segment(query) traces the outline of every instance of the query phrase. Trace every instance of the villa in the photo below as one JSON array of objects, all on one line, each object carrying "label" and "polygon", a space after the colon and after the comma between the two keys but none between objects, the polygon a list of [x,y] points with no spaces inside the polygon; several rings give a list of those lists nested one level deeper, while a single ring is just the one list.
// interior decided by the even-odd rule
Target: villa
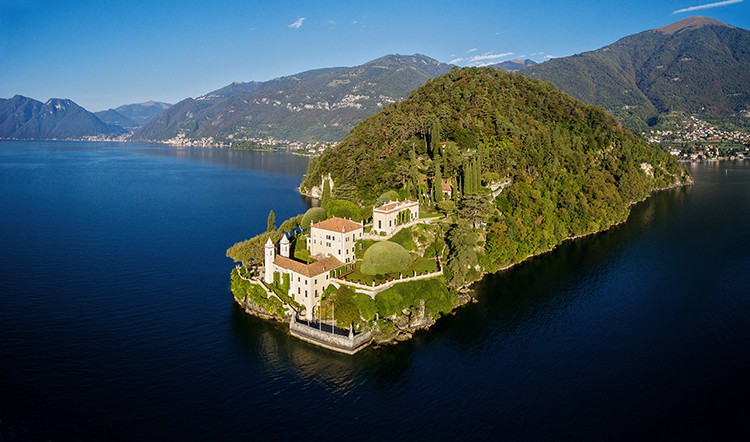
[{"label": "villa", "polygon": [[331,284],[332,271],[355,262],[355,242],[362,237],[365,228],[360,224],[349,220],[333,217],[312,225],[307,242],[310,256],[316,260],[310,264],[292,259],[289,239],[284,234],[279,243],[279,254],[276,253],[276,247],[269,238],[265,245],[264,264],[264,282],[269,285],[277,281],[288,285],[288,294],[293,297],[294,301],[305,308],[304,318],[310,319],[314,317],[315,309],[324,291]]},{"label": "villa", "polygon": [[377,234],[384,234],[388,235],[397,229],[401,225],[409,223],[419,219],[419,202],[407,200],[400,202],[389,202],[379,207],[373,209],[373,226],[371,232]]}]

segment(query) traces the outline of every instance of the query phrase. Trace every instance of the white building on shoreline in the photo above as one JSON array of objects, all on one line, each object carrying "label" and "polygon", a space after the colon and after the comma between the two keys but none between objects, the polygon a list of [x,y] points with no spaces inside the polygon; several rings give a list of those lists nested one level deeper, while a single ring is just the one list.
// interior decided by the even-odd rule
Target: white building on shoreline
[{"label": "white building on shoreline", "polygon": [[305,308],[304,318],[313,319],[315,309],[324,291],[330,284],[333,278],[332,271],[354,262],[355,242],[361,238],[364,230],[361,224],[340,218],[330,218],[311,226],[307,244],[311,255],[316,262],[306,263],[293,259],[289,240],[284,234],[278,246],[279,254],[270,237],[265,245],[264,262],[264,283],[269,284],[278,283],[284,287],[288,283],[288,295]]}]

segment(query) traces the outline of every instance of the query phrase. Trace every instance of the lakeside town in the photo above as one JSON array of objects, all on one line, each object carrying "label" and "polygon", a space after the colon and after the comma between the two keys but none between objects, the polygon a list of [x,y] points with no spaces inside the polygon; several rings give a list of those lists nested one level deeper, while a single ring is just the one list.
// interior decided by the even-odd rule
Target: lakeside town
[{"label": "lakeside town", "polygon": [[662,129],[655,129],[648,132],[641,132],[641,136],[649,143],[657,144],[668,150],[670,154],[683,161],[724,160],[731,160],[742,159],[750,157],[750,131],[737,129],[726,129],[693,116],[679,116],[661,125]]}]

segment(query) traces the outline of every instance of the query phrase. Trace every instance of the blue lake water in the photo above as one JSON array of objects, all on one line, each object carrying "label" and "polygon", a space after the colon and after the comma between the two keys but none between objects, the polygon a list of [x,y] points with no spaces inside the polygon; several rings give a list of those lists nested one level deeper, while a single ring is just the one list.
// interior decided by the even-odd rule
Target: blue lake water
[{"label": "blue lake water", "polygon": [[750,429],[750,163],[693,164],[695,187],[662,192],[635,207],[628,222],[610,231],[573,242],[477,284],[478,303],[467,305],[408,342],[344,357],[290,338],[284,325],[249,317],[234,306],[229,288],[230,261],[224,254],[228,245],[264,230],[271,208],[279,221],[304,211],[310,203],[295,192],[308,159],[291,155],[204,149],[179,149],[147,144],[0,142],[0,440],[160,440],[355,439],[630,440],[637,439],[704,440],[748,439]]}]

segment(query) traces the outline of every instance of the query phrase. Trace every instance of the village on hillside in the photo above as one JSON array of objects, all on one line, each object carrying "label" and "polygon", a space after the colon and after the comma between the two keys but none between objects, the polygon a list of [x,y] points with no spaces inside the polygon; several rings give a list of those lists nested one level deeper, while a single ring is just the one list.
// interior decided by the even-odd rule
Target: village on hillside
[{"label": "village on hillside", "polygon": [[732,160],[750,157],[750,132],[736,128],[732,129],[727,129],[703,120],[695,116],[674,115],[657,128],[640,134],[649,143],[657,144],[682,161],[723,160]]}]

